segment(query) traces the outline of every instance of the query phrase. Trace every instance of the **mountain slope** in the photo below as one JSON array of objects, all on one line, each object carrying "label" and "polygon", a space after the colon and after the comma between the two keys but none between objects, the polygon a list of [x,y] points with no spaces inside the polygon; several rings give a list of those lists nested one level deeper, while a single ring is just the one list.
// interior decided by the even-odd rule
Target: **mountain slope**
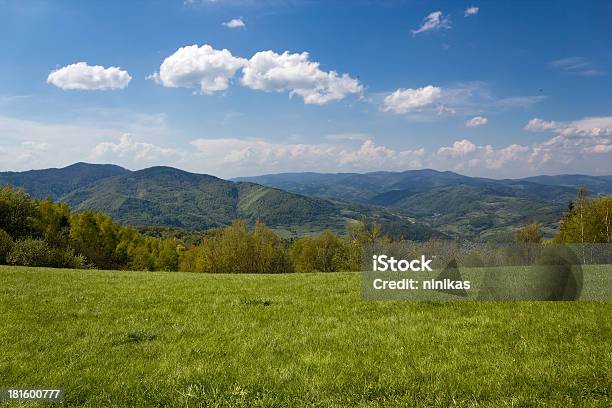
[{"label": "mountain slope", "polygon": [[103,179],[123,174],[129,173],[129,171],[119,166],[106,164],[97,164],[77,163],[67,167],[38,170],[33,170],[22,172],[0,172],[0,185],[6,184],[22,188],[35,198],[45,198],[49,197],[55,200],[74,190]]},{"label": "mountain slope", "polygon": [[385,210],[366,208],[351,204],[335,202],[324,199],[304,196],[252,183],[238,183],[207,175],[190,173],[169,167],[155,167],[133,172],[125,171],[118,175],[105,178],[76,189],[60,197],[78,212],[89,209],[106,213],[118,222],[141,226],[156,226],[177,227],[192,230],[201,230],[228,225],[235,219],[243,219],[250,223],[260,220],[284,235],[293,236],[318,232],[326,228],[342,233],[348,221],[360,219],[364,214],[380,222],[387,233],[418,240],[444,236],[415,222],[407,216],[399,216]]},{"label": "mountain slope", "polygon": [[483,186],[461,185],[439,187],[404,198],[393,203],[392,208],[411,214],[420,221],[451,236],[483,240],[510,241],[515,229],[530,222],[538,222],[543,225],[544,234],[552,235],[564,210],[575,193],[573,189],[559,189],[555,187],[547,190],[545,186],[539,186],[542,191],[542,196],[549,199],[534,199],[529,189],[518,189],[514,186],[487,185]]},{"label": "mountain slope", "polygon": [[501,180],[469,177],[450,172],[441,172],[433,170],[412,170],[401,172],[348,173],[332,174],[306,173],[291,173],[242,178],[238,180],[247,180],[315,196],[356,201],[368,205],[380,206],[396,213],[404,213],[429,226],[450,235],[471,239],[511,239],[512,231],[528,222],[540,222],[548,236],[552,235],[569,202],[575,197],[578,186],[585,185],[591,195],[612,193],[612,176],[591,176],[571,175],[530,177],[525,179],[507,179]]},{"label": "mountain slope", "polygon": [[416,192],[435,187],[453,184],[479,184],[481,179],[468,177],[448,171],[442,172],[428,169],[397,172],[346,173],[329,174],[321,173],[286,173],[249,177],[236,178],[235,181],[248,181],[301,194],[367,203],[373,200],[377,204],[382,204],[374,198],[389,191],[401,190],[405,192]]},{"label": "mountain slope", "polygon": [[545,185],[571,187],[575,189],[580,186],[584,186],[590,194],[612,194],[612,175],[608,176],[569,175],[558,175],[556,176],[538,176],[525,178],[523,180]]},{"label": "mountain slope", "polygon": [[460,184],[478,186],[495,184],[506,185],[523,186],[528,190],[530,186],[540,185],[573,188],[574,192],[580,185],[584,185],[591,195],[612,193],[612,176],[565,175],[551,176],[538,176],[521,179],[506,179],[500,180],[465,176],[449,171],[442,172],[428,169],[397,172],[346,173],[285,173],[248,177],[235,178],[236,181],[247,181],[278,188],[297,193],[337,199],[341,199],[386,205],[415,193],[438,187]]}]

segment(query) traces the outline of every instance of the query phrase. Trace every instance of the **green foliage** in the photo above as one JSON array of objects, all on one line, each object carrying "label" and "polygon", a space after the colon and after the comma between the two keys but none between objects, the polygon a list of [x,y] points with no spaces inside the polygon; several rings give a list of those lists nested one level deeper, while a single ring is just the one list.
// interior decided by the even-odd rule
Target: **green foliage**
[{"label": "green foliage", "polygon": [[90,261],[99,268],[108,269],[119,269],[129,261],[124,257],[122,253],[117,251],[121,236],[121,229],[118,225],[114,224],[110,218],[102,214],[86,211],[80,214],[76,214],[72,217],[70,231],[70,241],[76,251],[83,255]]},{"label": "green foliage", "polygon": [[13,241],[11,237],[7,232],[0,228],[0,264],[6,263],[9,254],[13,246]]},{"label": "green foliage", "polygon": [[14,265],[38,267],[45,266],[59,268],[69,268],[86,269],[90,267],[85,257],[81,255],[76,254],[72,248],[55,248],[51,246],[45,241],[41,239],[26,238],[18,240],[14,243],[7,257],[7,263]]},{"label": "green foliage", "polygon": [[521,243],[534,244],[541,243],[542,240],[541,227],[539,223],[531,223],[523,227],[515,232],[514,239],[515,243]]},{"label": "green foliage", "polygon": [[335,234],[328,230],[323,232],[314,238],[308,237],[304,237],[297,240],[291,248],[291,256],[294,261],[297,272],[333,272],[350,269],[350,252],[347,248],[348,244],[344,242]]},{"label": "green foliage", "polygon": [[261,223],[257,223],[253,232],[249,232],[246,225],[243,221],[237,220],[229,227],[216,230],[208,234],[201,245],[185,252],[180,263],[181,270],[210,273],[281,273],[292,272],[293,268],[288,256],[285,244],[271,230]]},{"label": "green foliage", "polygon": [[52,251],[49,245],[45,241],[38,239],[26,238],[16,241],[8,256],[8,263],[13,265],[30,266],[34,267],[39,266],[50,266],[54,261]]},{"label": "green foliage", "polygon": [[580,189],[575,201],[571,204],[569,209],[562,219],[560,225],[558,234],[553,241],[563,243],[612,243],[612,196],[606,196],[589,199],[586,196],[586,190]]},{"label": "green foliage", "polygon": [[38,209],[35,201],[31,199],[23,190],[7,187],[0,187],[0,228],[7,232],[13,239],[38,235],[35,221],[38,217]]},{"label": "green foliage", "polygon": [[3,186],[0,190],[0,263],[6,262],[16,265],[79,268],[159,270],[174,271],[178,269],[180,248],[184,248],[183,244],[175,238],[162,239],[143,236],[131,228],[115,224],[111,218],[101,213],[86,211],[73,215],[65,203],[55,203],[49,199],[41,200],[33,199],[21,190]]}]

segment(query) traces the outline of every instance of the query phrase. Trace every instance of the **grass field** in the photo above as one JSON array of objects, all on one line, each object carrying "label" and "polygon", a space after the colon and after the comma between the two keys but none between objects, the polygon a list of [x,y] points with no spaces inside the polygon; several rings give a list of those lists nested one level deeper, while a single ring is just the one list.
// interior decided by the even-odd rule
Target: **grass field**
[{"label": "grass field", "polygon": [[0,387],[65,387],[65,406],[110,407],[185,407],[364,406],[489,406],[494,407],[543,406],[612,406],[612,303],[584,302],[445,302],[369,302],[360,300],[359,274],[225,275],[57,270],[10,267],[0,267]]}]

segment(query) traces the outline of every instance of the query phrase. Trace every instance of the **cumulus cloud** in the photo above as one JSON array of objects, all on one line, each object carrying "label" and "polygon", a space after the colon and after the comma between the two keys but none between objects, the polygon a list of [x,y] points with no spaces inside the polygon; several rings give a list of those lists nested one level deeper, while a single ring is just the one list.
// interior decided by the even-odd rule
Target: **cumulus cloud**
[{"label": "cumulus cloud", "polygon": [[528,108],[545,99],[545,95],[529,96],[516,96],[501,98],[497,98],[487,84],[482,82],[469,82],[467,83],[459,83],[443,87],[429,85],[419,88],[398,89],[391,93],[375,95],[375,101],[381,105],[381,110],[404,115],[411,120],[420,121],[432,121],[444,116],[455,115],[468,117],[481,116],[483,112],[493,112],[519,108]]},{"label": "cumulus cloud", "polygon": [[324,71],[320,69],[320,64],[310,60],[308,52],[298,53],[290,53],[286,51],[281,54],[270,51],[261,51],[253,55],[244,66],[241,82],[244,86],[257,90],[280,92],[285,91],[289,92],[291,96],[296,95],[301,96],[306,104],[312,104],[323,105],[331,101],[340,100],[351,94],[360,94],[363,88],[359,81],[346,74],[339,75],[334,71]]},{"label": "cumulus cloud", "polygon": [[539,118],[535,118],[530,120],[524,128],[526,130],[535,132],[553,130],[558,126],[555,122],[551,121],[545,121]]},{"label": "cumulus cloud", "polygon": [[61,89],[68,90],[114,90],[126,88],[132,79],[128,72],[117,67],[90,66],[85,62],[79,62],[58,69],[52,72],[48,75],[47,82]]},{"label": "cumulus cloud", "polygon": [[220,167],[230,168],[239,174],[259,174],[267,172],[292,171],[362,171],[369,170],[417,168],[423,165],[422,159],[425,153],[424,149],[418,149],[396,150],[377,144],[370,139],[354,144],[310,143],[291,143],[252,139],[225,138],[223,139],[197,139],[190,142],[198,151],[196,155],[201,160],[208,163],[211,161]]},{"label": "cumulus cloud", "polygon": [[464,17],[467,17],[475,15],[479,12],[479,7],[475,6],[471,6],[467,8],[466,9],[464,13]]},{"label": "cumulus cloud", "polygon": [[417,111],[427,107],[431,107],[435,103],[439,101],[442,97],[442,89],[435,86],[429,85],[424,87],[414,89],[410,88],[406,89],[402,88],[398,89],[384,98],[383,107],[382,106],[383,111],[389,111],[400,114]]},{"label": "cumulus cloud", "polygon": [[322,171],[326,172],[353,171],[401,170],[421,168],[456,171],[465,174],[488,177],[520,177],[538,174],[581,173],[596,174],[609,174],[612,160],[612,117],[588,117],[572,121],[553,121],[540,119],[532,124],[532,129],[542,129],[551,136],[531,144],[512,144],[504,146],[480,145],[468,139],[462,139],[426,150],[420,146],[391,147],[375,140],[373,136],[356,132],[332,135],[322,135],[319,142],[311,141],[304,143],[276,140],[237,138],[199,138],[188,142],[176,142],[175,133],[165,127],[162,115],[139,119],[137,115],[125,115],[121,123],[99,122],[95,125],[77,125],[36,122],[0,116],[0,170],[21,170],[62,166],[83,160],[117,164],[134,169],[157,165],[168,165],[200,173],[207,173],[225,177],[289,171]]},{"label": "cumulus cloud", "polygon": [[573,121],[548,121],[537,118],[531,119],[525,127],[526,131],[545,132],[552,132],[555,136],[542,143],[534,144],[532,154],[529,162],[537,167],[551,162],[555,162],[567,165],[574,162],[578,159],[592,160],[593,155],[602,156],[612,153],[612,117],[608,117],[588,117]]},{"label": "cumulus cloud", "polygon": [[243,18],[235,18],[221,24],[226,27],[231,29],[244,28],[246,27],[246,25],[242,19]]},{"label": "cumulus cloud", "polygon": [[587,117],[582,119],[573,121],[565,122],[548,121],[538,118],[531,119],[523,129],[529,131],[538,132],[551,131],[565,137],[578,136],[589,137],[612,136],[612,117]]},{"label": "cumulus cloud", "polygon": [[477,127],[486,125],[488,123],[488,119],[485,117],[481,116],[477,116],[472,118],[465,122],[465,126],[468,127]]},{"label": "cumulus cloud", "polygon": [[452,146],[448,147],[442,147],[438,149],[438,154],[442,156],[458,157],[467,155],[476,151],[476,145],[466,139],[459,141],[455,141]]},{"label": "cumulus cloud", "polygon": [[200,46],[196,45],[182,47],[164,60],[160,67],[159,72],[149,76],[148,79],[152,79],[166,87],[198,88],[202,93],[209,94],[219,91],[225,91],[229,86],[230,80],[238,70],[245,65],[246,60],[232,55],[227,49],[217,50],[207,44]]},{"label": "cumulus cloud", "polygon": [[436,31],[442,29],[450,29],[451,27],[450,17],[445,15],[440,11],[434,11],[425,17],[421,25],[418,29],[412,31],[413,36],[428,31]]},{"label": "cumulus cloud", "polygon": [[103,142],[96,145],[92,151],[91,156],[95,160],[107,157],[122,157],[128,155],[139,161],[153,161],[162,158],[178,154],[176,150],[168,148],[164,148],[156,145],[144,142],[137,142],[132,139],[131,135],[127,134],[120,135],[118,143],[110,142]]}]

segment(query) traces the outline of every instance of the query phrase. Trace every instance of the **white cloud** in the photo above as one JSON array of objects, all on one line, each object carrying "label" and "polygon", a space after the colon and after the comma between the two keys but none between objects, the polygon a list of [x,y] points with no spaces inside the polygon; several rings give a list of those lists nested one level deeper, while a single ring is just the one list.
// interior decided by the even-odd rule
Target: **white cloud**
[{"label": "white cloud", "polygon": [[459,141],[455,141],[451,147],[442,147],[438,149],[438,154],[442,156],[458,157],[467,155],[476,151],[476,145],[470,141],[466,139]]},{"label": "white cloud", "polygon": [[187,143],[176,141],[175,133],[166,127],[162,113],[141,118],[126,113],[120,118],[123,123],[106,121],[85,125],[61,124],[30,121],[0,116],[0,170],[21,170],[62,166],[83,160],[117,164],[134,169],[158,165],[168,165],[200,173],[208,173],[223,177],[290,171],[318,171],[322,172],[396,170],[431,168],[454,171],[475,176],[512,178],[540,174],[581,173],[594,174],[609,174],[612,160],[612,117],[588,117],[572,121],[549,121],[531,122],[534,129],[544,129],[551,134],[550,138],[528,145],[511,144],[506,146],[479,145],[467,139],[457,140],[449,145],[426,150],[420,146],[392,147],[376,142],[371,135],[356,133],[322,135],[320,142],[277,141],[261,139],[229,138],[200,138]]},{"label": "white cloud", "polygon": [[50,73],[47,79],[48,83],[65,90],[113,90],[126,88],[132,78],[128,72],[117,67],[90,66],[85,62],[79,62],[58,69]]},{"label": "white cloud", "polygon": [[441,11],[434,11],[427,16],[423,21],[421,26],[417,29],[412,31],[413,36],[428,31],[434,31],[442,29],[451,29],[451,24],[449,16],[445,16]]},{"label": "white cloud", "polygon": [[118,143],[108,142],[103,142],[96,145],[93,150],[90,157],[95,160],[106,158],[110,158],[123,157],[127,155],[139,161],[149,162],[179,154],[175,149],[165,148],[144,142],[135,142],[129,134],[124,134],[120,136]]},{"label": "white cloud", "polygon": [[563,58],[551,62],[549,65],[553,68],[561,70],[571,74],[583,76],[597,76],[605,74],[598,69],[592,61],[584,57],[578,56],[573,57]]},{"label": "white cloud", "polygon": [[485,117],[481,116],[477,116],[472,118],[465,122],[465,126],[468,127],[477,127],[486,125],[488,123],[488,119]]},{"label": "white cloud", "polygon": [[612,117],[589,117],[569,122],[547,121],[536,118],[530,120],[524,130],[540,132],[552,132],[555,136],[544,142],[533,145],[529,163],[536,167],[541,167],[545,165],[558,164],[566,167],[580,161],[586,162],[588,166],[594,167],[600,165],[598,160],[607,160],[607,164],[603,164],[603,169],[607,173],[611,172],[609,164],[612,160],[609,156],[612,151]]},{"label": "white cloud", "polygon": [[568,122],[547,121],[537,118],[531,119],[523,129],[529,131],[538,132],[551,131],[565,137],[577,136],[578,137],[597,137],[612,136],[612,117],[587,117],[582,119]]},{"label": "white cloud", "polygon": [[247,26],[246,25],[242,19],[243,18],[235,18],[223,23],[222,24],[222,25],[228,28],[233,29],[240,28],[244,28]]},{"label": "white cloud", "polygon": [[410,120],[424,122],[438,120],[443,116],[455,115],[468,117],[481,116],[485,112],[493,112],[519,108],[527,109],[547,98],[543,95],[533,96],[517,96],[502,98],[496,98],[487,84],[482,82],[468,82],[455,84],[445,87],[430,85],[421,88],[411,89],[405,89],[401,88],[389,94],[381,94],[375,95],[373,100],[381,105],[381,110],[405,115]]},{"label": "white cloud", "polygon": [[473,6],[467,7],[464,13],[464,17],[467,17],[475,15],[479,12],[479,7]]},{"label": "white cloud", "polygon": [[559,126],[555,122],[551,121],[545,121],[539,118],[535,118],[530,120],[524,128],[526,130],[535,132],[552,130]]},{"label": "white cloud", "polygon": [[339,75],[334,71],[322,71],[318,62],[310,61],[308,52],[294,53],[285,52],[280,54],[271,51],[261,51],[253,55],[243,69],[243,76],[240,82],[245,86],[257,90],[281,92],[286,90],[291,96],[296,95],[301,96],[306,104],[312,104],[323,105],[331,101],[340,100],[351,94],[360,94],[363,88],[359,81],[346,74]]},{"label": "white cloud", "polygon": [[400,114],[404,114],[409,112],[418,111],[424,108],[431,106],[442,98],[442,89],[435,86],[429,85],[424,87],[415,89],[410,88],[406,89],[402,88],[398,89],[384,98],[383,107],[383,111],[389,111]]},{"label": "white cloud", "polygon": [[201,162],[210,163],[216,167],[230,169],[237,175],[260,174],[268,172],[291,171],[362,171],[386,169],[396,169],[417,168],[423,165],[424,149],[404,150],[396,150],[376,144],[373,140],[369,139],[354,145],[323,143],[308,144],[304,143],[271,142],[266,140],[252,139],[223,138],[225,139],[195,139],[190,143],[197,148],[198,152],[195,156]]},{"label": "white cloud", "polygon": [[147,78],[152,79],[166,87],[199,88],[203,93],[208,94],[225,90],[229,87],[230,80],[234,75],[247,61],[242,58],[234,57],[228,49],[217,50],[206,43],[200,47],[193,45],[180,48],[174,53],[163,61],[158,72]]}]

